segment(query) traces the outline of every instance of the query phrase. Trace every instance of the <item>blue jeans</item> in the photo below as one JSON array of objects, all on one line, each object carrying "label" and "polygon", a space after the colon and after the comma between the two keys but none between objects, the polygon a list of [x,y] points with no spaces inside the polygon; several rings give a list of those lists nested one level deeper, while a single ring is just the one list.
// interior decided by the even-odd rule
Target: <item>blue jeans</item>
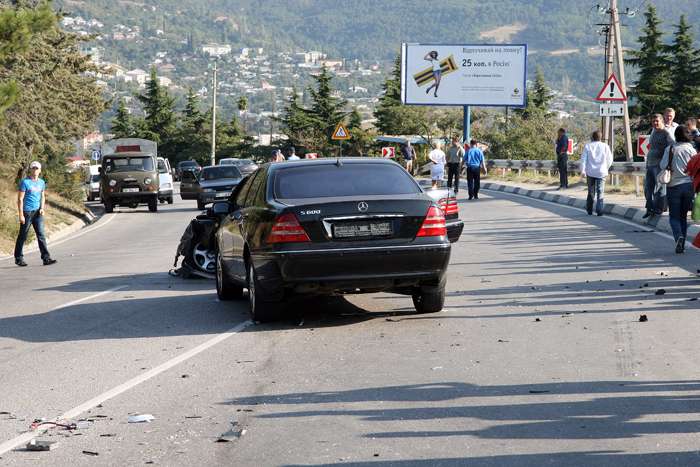
[{"label": "blue jeans", "polygon": [[669,207],[669,220],[673,233],[674,238],[677,242],[680,237],[687,237],[688,222],[687,219],[688,214],[693,208],[694,193],[692,183],[684,183],[684,184],[671,187],[668,187],[667,192]]},{"label": "blue jeans", "polygon": [[644,190],[646,201],[646,210],[661,213],[663,210],[661,199],[655,192],[657,177],[661,170],[659,166],[648,166],[646,172],[644,186]]},{"label": "blue jeans", "polygon": [[596,214],[601,215],[603,214],[604,200],[605,178],[596,178],[588,176],[587,181],[588,193],[586,206],[588,214],[592,214],[593,210],[594,198],[596,198]]},{"label": "blue jeans", "polygon": [[24,211],[25,223],[20,225],[19,233],[17,238],[14,252],[14,256],[16,261],[23,259],[23,248],[27,238],[30,228],[33,227],[37,238],[42,260],[46,260],[50,259],[50,255],[48,251],[44,228],[43,216],[41,215],[39,209],[34,211]]}]

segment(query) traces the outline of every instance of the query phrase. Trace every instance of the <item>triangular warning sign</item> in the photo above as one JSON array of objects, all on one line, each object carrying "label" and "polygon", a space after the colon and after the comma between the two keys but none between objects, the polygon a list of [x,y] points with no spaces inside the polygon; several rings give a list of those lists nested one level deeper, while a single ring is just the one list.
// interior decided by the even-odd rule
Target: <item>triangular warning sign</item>
[{"label": "triangular warning sign", "polygon": [[622,102],[627,101],[627,97],[620,83],[615,74],[611,74],[596,98],[597,101],[620,101]]},{"label": "triangular warning sign", "polygon": [[332,135],[332,140],[347,140],[351,139],[350,133],[345,126],[341,123],[336,126],[336,127]]}]

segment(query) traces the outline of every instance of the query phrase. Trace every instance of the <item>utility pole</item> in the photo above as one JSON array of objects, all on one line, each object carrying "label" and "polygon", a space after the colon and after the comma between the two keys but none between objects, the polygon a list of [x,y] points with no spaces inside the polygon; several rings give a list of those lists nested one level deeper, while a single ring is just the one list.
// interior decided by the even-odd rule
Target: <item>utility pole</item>
[{"label": "utility pole", "polygon": [[[611,18],[609,23],[604,29],[606,34],[605,43],[605,67],[603,81],[604,84],[609,77],[613,70],[613,46],[612,33],[613,27]],[[611,150],[614,150],[611,140],[611,117],[603,117],[601,122],[602,126],[602,138],[604,142],[611,146]]]},{"label": "utility pole", "polygon": [[213,66],[212,93],[212,133],[211,144],[210,165],[216,165],[216,114],[217,84],[217,62],[215,61]]},{"label": "utility pole", "polygon": [[[617,0],[611,0],[611,6],[613,22],[613,29],[618,67],[620,84],[625,95],[627,94],[625,75],[623,50],[621,38],[619,14],[617,6]],[[626,100],[623,104],[624,112],[623,118],[624,122],[625,139],[627,160],[632,162],[633,158],[630,124],[628,104]]]}]

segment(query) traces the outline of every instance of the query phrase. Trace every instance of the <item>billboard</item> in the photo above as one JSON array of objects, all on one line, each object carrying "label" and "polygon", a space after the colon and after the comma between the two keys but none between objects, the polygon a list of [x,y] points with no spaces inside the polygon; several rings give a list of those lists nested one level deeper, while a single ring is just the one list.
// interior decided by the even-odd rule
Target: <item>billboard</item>
[{"label": "billboard", "polygon": [[403,44],[402,46],[402,103],[412,105],[460,105],[525,107],[526,101],[527,44],[469,45],[421,44]]}]

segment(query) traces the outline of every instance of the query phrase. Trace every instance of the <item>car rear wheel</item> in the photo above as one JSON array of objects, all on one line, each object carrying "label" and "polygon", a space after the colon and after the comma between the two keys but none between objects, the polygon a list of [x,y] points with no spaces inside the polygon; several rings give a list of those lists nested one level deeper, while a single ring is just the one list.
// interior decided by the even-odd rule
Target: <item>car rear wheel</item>
[{"label": "car rear wheel", "polygon": [[228,300],[239,299],[243,297],[243,287],[234,284],[228,277],[223,268],[223,264],[220,253],[217,253],[216,258],[216,287],[217,295],[220,300]]},{"label": "car rear wheel", "polygon": [[248,284],[250,311],[251,317],[254,320],[262,323],[275,321],[279,319],[280,315],[279,307],[282,306],[280,302],[263,301],[263,295],[259,286],[254,266],[253,267],[252,263],[248,265]]},{"label": "car rear wheel", "polygon": [[432,288],[428,290],[424,289],[416,291],[412,296],[415,309],[419,313],[434,313],[439,312],[443,309],[445,297],[445,287],[443,286],[434,289]]}]

